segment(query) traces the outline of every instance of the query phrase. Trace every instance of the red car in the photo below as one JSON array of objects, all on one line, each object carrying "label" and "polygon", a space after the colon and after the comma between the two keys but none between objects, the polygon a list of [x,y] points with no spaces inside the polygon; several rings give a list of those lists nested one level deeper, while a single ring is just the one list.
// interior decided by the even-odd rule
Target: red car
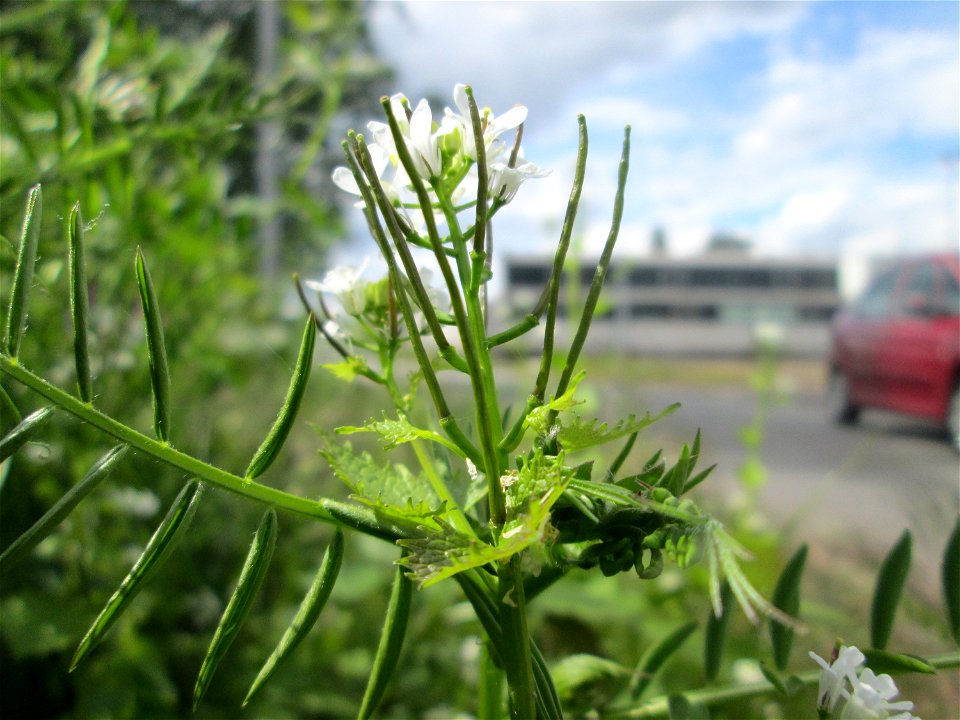
[{"label": "red car", "polygon": [[838,313],[833,322],[828,395],[832,417],[843,425],[856,422],[862,408],[880,408],[934,421],[945,427],[954,446],[960,451],[960,255],[938,255],[899,261],[877,275],[860,298],[850,307]]}]

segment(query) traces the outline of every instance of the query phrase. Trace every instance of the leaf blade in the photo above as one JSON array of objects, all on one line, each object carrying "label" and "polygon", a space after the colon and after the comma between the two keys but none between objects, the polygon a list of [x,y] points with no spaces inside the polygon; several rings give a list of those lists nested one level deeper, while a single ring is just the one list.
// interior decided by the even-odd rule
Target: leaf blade
[{"label": "leaf blade", "polygon": [[954,641],[960,644],[960,518],[958,518],[945,548],[941,568],[941,584],[948,624]]},{"label": "leaf blade", "polygon": [[105,636],[129,604],[168,557],[191,523],[203,492],[203,485],[196,479],[186,484],[172,504],[163,520],[149,540],[143,552],[107,602],[77,647],[69,668],[71,672]]},{"label": "leaf blade", "polygon": [[[774,605],[791,617],[798,617],[800,601],[799,587],[803,572],[809,546],[803,543],[788,562],[781,574],[776,585],[771,599]],[[770,632],[775,664],[778,670],[784,671],[787,666],[792,646],[794,632],[793,628],[774,621],[770,625]]]},{"label": "leaf blade", "polygon": [[70,282],[70,305],[74,331],[74,353],[79,397],[88,404],[92,399],[92,385],[87,336],[88,296],[84,256],[82,215],[78,201],[71,210],[67,223],[68,259]]},{"label": "leaf blade", "polygon": [[882,563],[875,588],[871,609],[871,644],[875,649],[885,650],[891,634],[895,615],[909,569],[911,558],[912,534],[906,529],[899,539],[891,549]]},{"label": "leaf blade", "polygon": [[646,651],[638,664],[629,684],[629,692],[632,699],[636,700],[651,683],[656,674],[694,631],[698,626],[697,621],[690,621],[677,628]]},{"label": "leaf blade", "polygon": [[32,413],[23,419],[0,440],[0,462],[3,462],[33,437],[46,424],[53,412],[53,406],[47,406]]}]

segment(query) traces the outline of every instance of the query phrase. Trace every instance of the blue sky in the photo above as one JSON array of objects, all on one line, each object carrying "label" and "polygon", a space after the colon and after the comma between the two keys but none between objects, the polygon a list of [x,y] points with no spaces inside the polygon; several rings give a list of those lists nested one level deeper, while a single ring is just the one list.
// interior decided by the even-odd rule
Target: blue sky
[{"label": "blue sky", "polygon": [[518,103],[530,108],[524,136],[526,158],[553,170],[549,178],[526,183],[495,229],[502,246],[533,252],[549,250],[567,197],[576,147],[576,114],[586,114],[592,145],[579,232],[588,250],[598,248],[606,234],[623,124],[633,127],[630,180],[620,253],[646,254],[652,229],[662,226],[676,255],[696,254],[714,231],[733,232],[751,239],[758,254],[830,256],[844,260],[916,250],[957,248],[957,163],[960,108],[960,3],[948,2],[485,2],[381,2],[371,4],[372,32],[379,51],[398,70],[396,88],[415,100],[426,95],[448,105],[455,82],[473,84],[479,101],[499,113]]}]

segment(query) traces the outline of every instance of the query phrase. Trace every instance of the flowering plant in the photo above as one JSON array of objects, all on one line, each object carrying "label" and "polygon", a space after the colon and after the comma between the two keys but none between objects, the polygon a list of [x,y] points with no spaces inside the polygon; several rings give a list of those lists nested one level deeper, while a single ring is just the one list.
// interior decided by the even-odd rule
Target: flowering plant
[{"label": "flowering plant", "polygon": [[[138,250],[136,276],[146,328],[153,394],[154,438],[96,409],[85,339],[87,297],[80,215],[76,206],[67,221],[78,392],[69,394],[19,363],[42,195],[38,186],[30,191],[0,357],[4,377],[25,385],[56,406],[119,442],[62,501],[0,555],[0,572],[21,559],[133,448],[192,476],[136,564],[79,644],[73,666],[88,656],[185,531],[208,486],[267,505],[239,579],[199,670],[192,704],[199,705],[258,592],[277,539],[277,510],[295,513],[335,526],[335,535],[299,610],[251,685],[247,700],[257,693],[311,629],[339,576],[346,529],[385,540],[397,548],[396,572],[379,646],[358,716],[374,715],[400,657],[416,582],[422,589],[448,579],[458,584],[486,635],[476,714],[482,717],[560,718],[565,707],[551,668],[528,629],[527,605],[574,570],[598,570],[607,577],[626,571],[645,581],[659,576],[668,561],[682,569],[704,558],[711,606],[705,657],[708,677],[715,678],[730,606],[735,600],[750,620],[770,619],[776,667],[754,694],[817,682],[801,675],[782,680],[794,635],[805,549],[789,562],[770,601],[752,586],[740,564],[750,554],[688,495],[713,469],[699,470],[699,434],[671,463],[661,450],[639,462],[630,457],[640,431],[677,407],[631,415],[611,424],[577,414],[584,373],[577,368],[618,236],[629,162],[630,128],[625,129],[611,227],[569,347],[560,357],[554,348],[560,283],[583,185],[588,144],[586,121],[580,116],[577,168],[549,279],[539,303],[515,327],[489,332],[486,288],[492,276],[492,221],[518,195],[523,183],[545,172],[522,156],[521,141],[526,109],[517,107],[500,115],[479,108],[469,87],[457,85],[453,102],[438,123],[425,100],[413,107],[402,94],[381,101],[386,121],[369,123],[371,141],[351,131],[343,145],[347,164],[333,173],[337,185],[356,196],[387,272],[384,278],[365,282],[362,268],[335,268],[319,281],[296,282],[308,312],[294,374],[277,419],[241,475],[179,451],[173,443],[170,383],[161,317],[146,260]],[[292,494],[260,481],[284,445],[303,400],[318,332],[341,358],[326,367],[343,380],[365,379],[384,389],[392,411],[321,437],[321,455],[352,494],[348,500]],[[623,682],[611,701],[591,709],[608,717],[641,717],[658,712],[681,718],[685,702],[709,704],[723,698],[711,689],[685,697],[640,700],[652,679],[696,628],[687,622],[649,651]],[[493,351],[542,324],[544,334],[537,375],[513,419],[500,403]],[[842,695],[848,708],[900,710],[893,698],[886,675],[851,674],[847,660],[825,666],[830,684],[819,700],[828,713]],[[408,445],[417,468],[396,461],[383,464],[337,437],[363,433],[377,436],[385,450]],[[49,406],[22,419],[1,442],[8,456],[49,421]],[[440,370],[464,378],[472,405],[468,420],[452,411]],[[883,597],[900,594],[903,560],[883,581]],[[604,468],[584,453],[614,442],[620,447]],[[399,377],[397,358],[409,349],[417,368],[407,379]],[[609,665],[592,664],[573,687]],[[877,613],[885,623],[891,619],[896,599]],[[909,665],[904,656],[888,654],[887,663]],[[9,396],[2,391],[0,401],[20,417]],[[429,265],[417,261],[413,251],[427,251]],[[427,403],[418,402],[419,387],[426,387]],[[562,365],[551,390],[554,362]]]}]

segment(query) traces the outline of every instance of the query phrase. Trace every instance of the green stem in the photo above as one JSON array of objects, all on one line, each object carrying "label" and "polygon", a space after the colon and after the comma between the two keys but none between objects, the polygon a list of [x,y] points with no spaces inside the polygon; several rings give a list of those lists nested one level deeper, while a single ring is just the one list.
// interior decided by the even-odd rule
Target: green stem
[{"label": "green stem", "polygon": [[0,370],[22,384],[46,398],[65,411],[122,442],[198,478],[218,487],[294,513],[332,522],[334,518],[327,510],[322,502],[298,496],[246,479],[204,462],[175,449],[167,443],[161,442],[139,432],[108,416],[29,371],[6,354],[0,354]]},{"label": "green stem", "polygon": [[[708,706],[765,695],[777,692],[773,684],[765,680],[737,685],[696,689],[683,693],[684,697],[693,704],[699,704]],[[623,718],[645,718],[664,717],[669,715],[669,699],[665,696],[653,699],[637,707],[628,709],[614,710],[603,715],[604,719],[611,720]],[[938,669],[954,668],[960,666],[960,653],[954,652],[925,658],[932,666]],[[793,676],[804,686],[811,686],[820,683],[821,671],[810,671]]]},{"label": "green stem", "polygon": [[509,686],[511,717],[515,720],[533,720],[536,716],[537,695],[535,690],[529,634],[527,626],[525,597],[520,555],[515,555],[499,567],[499,614],[503,637],[503,651]]}]

